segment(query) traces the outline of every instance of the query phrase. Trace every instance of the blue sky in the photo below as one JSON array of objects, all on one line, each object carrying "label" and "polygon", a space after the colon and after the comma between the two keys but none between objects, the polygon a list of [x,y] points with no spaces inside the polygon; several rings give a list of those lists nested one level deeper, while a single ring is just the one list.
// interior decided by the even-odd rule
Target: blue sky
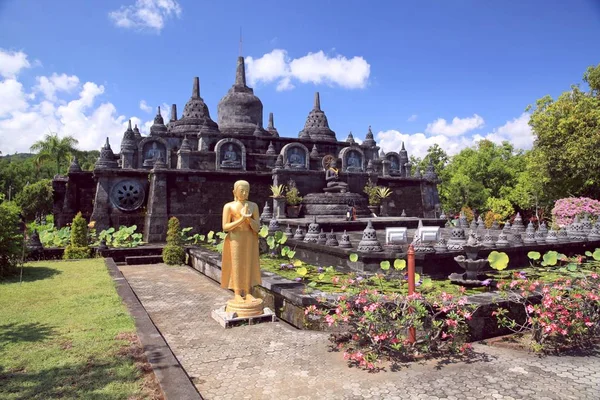
[{"label": "blue sky", "polygon": [[403,139],[410,154],[422,155],[430,144],[439,143],[452,154],[482,137],[511,140],[517,147],[530,148],[532,140],[524,108],[546,94],[555,97],[580,81],[586,67],[600,63],[600,0],[498,2],[475,0],[366,2],[362,1],[227,1],[151,0],[62,1],[0,0],[0,152],[26,151],[30,144],[49,131],[75,135],[84,149],[98,149],[107,135],[117,151],[128,118],[139,124],[145,134],[158,105],[177,103],[180,114],[191,93],[192,77],[200,76],[201,94],[216,122],[218,102],[233,83],[241,26],[249,80],[264,104],[265,125],[269,111],[275,113],[275,125],[283,136],[297,137],[312,106],[314,91],[320,91],[322,108],[341,141],[351,130],[356,138],[363,138],[370,124],[383,149],[395,151]]}]

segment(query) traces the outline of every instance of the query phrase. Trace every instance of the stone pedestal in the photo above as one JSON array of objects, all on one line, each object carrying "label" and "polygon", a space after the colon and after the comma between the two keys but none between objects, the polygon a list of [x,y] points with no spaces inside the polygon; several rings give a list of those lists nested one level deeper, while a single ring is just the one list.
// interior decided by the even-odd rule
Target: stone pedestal
[{"label": "stone pedestal", "polygon": [[253,299],[242,302],[236,301],[233,299],[228,301],[225,311],[228,313],[234,314],[238,317],[243,318],[258,316],[263,314],[263,299],[251,298]]},{"label": "stone pedestal", "polygon": [[357,217],[365,217],[370,216],[370,212],[367,206],[367,202],[365,198],[359,194],[355,193],[309,193],[303,198],[304,215],[308,217],[314,216],[333,217],[337,217],[344,218],[347,212],[349,203],[355,205]]},{"label": "stone pedestal", "polygon": [[286,214],[285,209],[285,205],[286,201],[284,197],[280,197],[282,198],[273,198],[273,214],[274,218],[285,218]]}]

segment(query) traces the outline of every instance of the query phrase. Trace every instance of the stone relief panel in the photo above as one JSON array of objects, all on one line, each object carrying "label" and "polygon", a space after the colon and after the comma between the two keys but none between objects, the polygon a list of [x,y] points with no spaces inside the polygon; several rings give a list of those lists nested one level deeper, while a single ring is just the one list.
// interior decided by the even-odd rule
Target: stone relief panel
[{"label": "stone relief panel", "polygon": [[390,163],[390,175],[398,175],[401,173],[400,158],[398,153],[394,152],[388,152],[385,156],[385,157]]},{"label": "stone relief panel", "polygon": [[170,165],[170,155],[168,143],[164,139],[155,137],[147,137],[140,141],[138,148],[138,155],[139,159],[138,165],[148,168],[152,168],[157,160],[160,158],[167,166]]},{"label": "stone relief panel", "polygon": [[360,148],[352,146],[354,147],[347,147],[341,150],[339,156],[342,160],[342,170],[346,172],[363,172],[364,170],[365,156],[363,152]]},{"label": "stone relief panel", "polygon": [[246,170],[246,152],[245,147],[241,141],[233,138],[226,138],[221,140],[215,145],[216,161],[216,169],[219,170],[227,169],[240,170]]},{"label": "stone relief panel", "polygon": [[125,179],[119,181],[112,186],[110,193],[110,200],[113,206],[123,211],[135,211],[141,207],[145,198],[145,188],[139,181],[130,179]]},{"label": "stone relief panel", "polygon": [[284,167],[287,169],[299,169],[306,170],[310,169],[310,164],[309,152],[307,147],[300,143],[289,143],[283,147],[280,153],[283,157]]}]

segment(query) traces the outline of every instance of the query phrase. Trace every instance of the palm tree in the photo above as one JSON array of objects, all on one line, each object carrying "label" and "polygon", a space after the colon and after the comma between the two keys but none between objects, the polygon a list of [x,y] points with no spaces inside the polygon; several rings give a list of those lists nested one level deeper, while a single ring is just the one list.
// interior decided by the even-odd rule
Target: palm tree
[{"label": "palm tree", "polygon": [[38,160],[56,160],[57,174],[60,174],[60,168],[63,162],[68,162],[71,154],[76,150],[74,146],[78,144],[78,140],[71,136],[66,136],[62,138],[59,138],[57,133],[50,133],[45,135],[44,139],[36,142],[30,147],[31,151],[38,152]]}]

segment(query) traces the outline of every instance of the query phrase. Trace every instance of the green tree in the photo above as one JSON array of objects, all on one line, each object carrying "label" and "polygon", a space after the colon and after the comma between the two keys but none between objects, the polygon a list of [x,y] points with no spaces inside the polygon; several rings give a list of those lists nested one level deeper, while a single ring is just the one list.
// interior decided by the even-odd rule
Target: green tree
[{"label": "green tree", "polygon": [[532,112],[529,123],[536,137],[533,150],[537,173],[541,180],[543,192],[551,199],[555,199],[572,196],[582,196],[596,198],[600,197],[600,157],[598,157],[598,144],[600,140],[600,65],[588,68],[583,77],[584,82],[589,86],[589,91],[584,91],[577,85],[573,85],[570,91],[563,92],[555,101],[550,95],[537,100],[535,107],[528,107]]},{"label": "green tree", "polygon": [[45,135],[44,139],[36,142],[30,147],[30,151],[38,152],[38,158],[41,160],[52,160],[56,162],[56,173],[60,174],[62,165],[66,163],[67,165],[72,154],[76,151],[75,147],[78,143],[77,139],[71,136],[66,136],[61,138],[60,139],[56,133],[50,133]]},{"label": "green tree", "polygon": [[434,167],[435,172],[439,175],[445,168],[449,161],[449,156],[438,144],[434,144],[428,148],[427,153],[421,162],[421,169],[425,171],[431,161]]},{"label": "green tree", "polygon": [[413,155],[409,156],[409,160],[413,167],[412,168],[413,174],[417,169],[423,173],[426,171],[430,160],[432,161],[435,171],[439,176],[448,163],[450,158],[446,152],[437,144],[433,144],[433,145],[429,147],[426,154],[423,158],[417,157]]},{"label": "green tree", "polygon": [[23,238],[20,226],[19,207],[13,202],[2,202],[0,205],[0,278],[6,276],[15,272],[16,268],[21,260],[23,248]]},{"label": "green tree", "polygon": [[25,186],[22,191],[17,194],[16,199],[17,204],[20,206],[24,217],[27,221],[37,220],[39,222],[44,217],[52,212],[53,202],[53,192],[51,180],[45,179]]},{"label": "green tree", "polygon": [[486,202],[489,197],[502,198],[507,198],[517,183],[519,175],[525,170],[525,159],[523,151],[516,151],[512,145],[506,141],[499,145],[487,140],[481,140],[473,147],[464,149],[453,157],[440,174],[442,183],[439,187],[440,195],[444,209],[454,211],[459,210],[463,205],[480,211],[484,210]]}]

